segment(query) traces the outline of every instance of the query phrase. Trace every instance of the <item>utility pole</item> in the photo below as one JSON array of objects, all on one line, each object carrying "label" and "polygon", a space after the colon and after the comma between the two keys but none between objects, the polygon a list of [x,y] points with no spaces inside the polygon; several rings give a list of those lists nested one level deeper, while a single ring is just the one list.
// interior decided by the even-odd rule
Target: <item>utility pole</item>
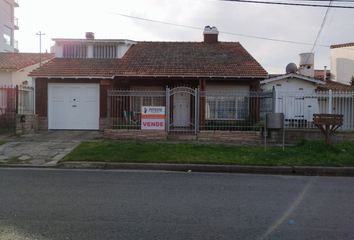
[{"label": "utility pole", "polygon": [[39,45],[40,55],[39,53],[40,57],[40,68],[42,65],[42,53],[41,49],[42,45],[42,36],[46,35],[44,34],[46,33],[42,33],[40,30],[38,33],[35,34],[39,36]]}]

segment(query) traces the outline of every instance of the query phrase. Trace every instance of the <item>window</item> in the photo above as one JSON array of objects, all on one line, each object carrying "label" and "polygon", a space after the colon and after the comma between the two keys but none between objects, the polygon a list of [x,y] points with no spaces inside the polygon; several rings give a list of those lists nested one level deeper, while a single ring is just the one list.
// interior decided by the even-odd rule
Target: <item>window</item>
[{"label": "window", "polygon": [[68,44],[63,46],[63,57],[66,58],[86,58],[87,52],[87,46],[85,45],[78,44],[74,44],[70,45]]},{"label": "window", "polygon": [[95,45],[93,48],[93,57],[96,58],[108,58],[108,59],[112,58],[116,58],[117,52],[117,47],[114,45]]},{"label": "window", "polygon": [[210,120],[242,120],[247,118],[248,114],[248,102],[246,97],[236,97],[232,96],[230,97],[208,97],[206,104],[206,118]]},{"label": "window", "polygon": [[6,45],[11,46],[12,46],[12,29],[8,27],[4,26],[3,41]]},{"label": "window", "polygon": [[11,46],[11,37],[8,35],[4,33],[3,35],[3,39],[5,44]]}]

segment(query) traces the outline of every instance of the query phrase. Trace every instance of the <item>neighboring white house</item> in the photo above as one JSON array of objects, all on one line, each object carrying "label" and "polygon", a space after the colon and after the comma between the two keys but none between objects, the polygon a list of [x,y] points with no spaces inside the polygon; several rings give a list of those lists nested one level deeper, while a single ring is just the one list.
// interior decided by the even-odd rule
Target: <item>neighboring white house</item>
[{"label": "neighboring white house", "polygon": [[18,26],[18,20],[14,15],[14,8],[19,6],[17,0],[0,0],[0,52],[18,52],[17,40],[16,42],[14,36],[14,31],[19,29]]},{"label": "neighboring white house", "polygon": [[16,85],[33,86],[32,82],[32,78],[27,76],[29,73],[40,66],[40,61],[44,63],[53,58],[54,58],[54,54],[42,54],[40,58],[40,53],[0,53],[0,85]]},{"label": "neighboring white house", "polygon": [[293,122],[305,120],[307,122],[313,122],[313,114],[318,113],[319,111],[319,104],[318,100],[315,96],[314,98],[315,92],[319,85],[323,85],[326,83],[324,81],[318,80],[311,77],[305,76],[295,73],[287,73],[289,74],[282,75],[261,81],[262,89],[267,91],[274,90],[275,94],[274,111],[280,113],[284,113],[286,121]]},{"label": "neighboring white house", "polygon": [[332,79],[331,80],[350,85],[353,77],[354,75],[354,42],[350,43],[340,44],[335,45],[331,45],[331,75]]},{"label": "neighboring white house", "polygon": [[[300,65],[299,70],[294,63],[288,64],[286,70],[287,74],[274,76],[261,82],[262,89],[266,91],[273,91],[275,95],[273,103],[273,111],[279,113],[284,113],[286,127],[314,127],[313,120],[313,114],[318,113],[343,114],[343,123],[342,130],[352,130],[354,127],[354,114],[353,105],[354,101],[353,92],[354,88],[349,85],[349,74],[351,70],[354,74],[354,64],[351,68],[348,64],[342,64],[349,61],[348,59],[344,60],[344,56],[350,56],[351,50],[344,50],[340,47],[332,48],[332,56],[337,56],[337,67],[330,71],[325,68],[322,70],[314,70],[314,57],[312,53],[300,54]],[[348,79],[345,83],[329,80],[329,75],[342,76],[347,73]],[[333,49],[341,49],[335,51]]]}]

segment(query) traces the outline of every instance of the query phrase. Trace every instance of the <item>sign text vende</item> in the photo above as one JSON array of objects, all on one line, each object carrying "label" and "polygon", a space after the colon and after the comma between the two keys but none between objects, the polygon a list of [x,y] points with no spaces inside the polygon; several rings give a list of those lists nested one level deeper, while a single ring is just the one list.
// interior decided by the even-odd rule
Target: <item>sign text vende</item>
[{"label": "sign text vende", "polygon": [[165,130],[165,107],[163,106],[142,106],[141,119],[141,129],[146,130]]}]

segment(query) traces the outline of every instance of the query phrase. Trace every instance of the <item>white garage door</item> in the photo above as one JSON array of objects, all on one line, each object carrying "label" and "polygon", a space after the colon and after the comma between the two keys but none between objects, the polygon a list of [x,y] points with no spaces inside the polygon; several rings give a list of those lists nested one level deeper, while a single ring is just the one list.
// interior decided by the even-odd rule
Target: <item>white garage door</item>
[{"label": "white garage door", "polygon": [[99,84],[58,84],[48,84],[48,129],[56,129],[99,130]]}]

